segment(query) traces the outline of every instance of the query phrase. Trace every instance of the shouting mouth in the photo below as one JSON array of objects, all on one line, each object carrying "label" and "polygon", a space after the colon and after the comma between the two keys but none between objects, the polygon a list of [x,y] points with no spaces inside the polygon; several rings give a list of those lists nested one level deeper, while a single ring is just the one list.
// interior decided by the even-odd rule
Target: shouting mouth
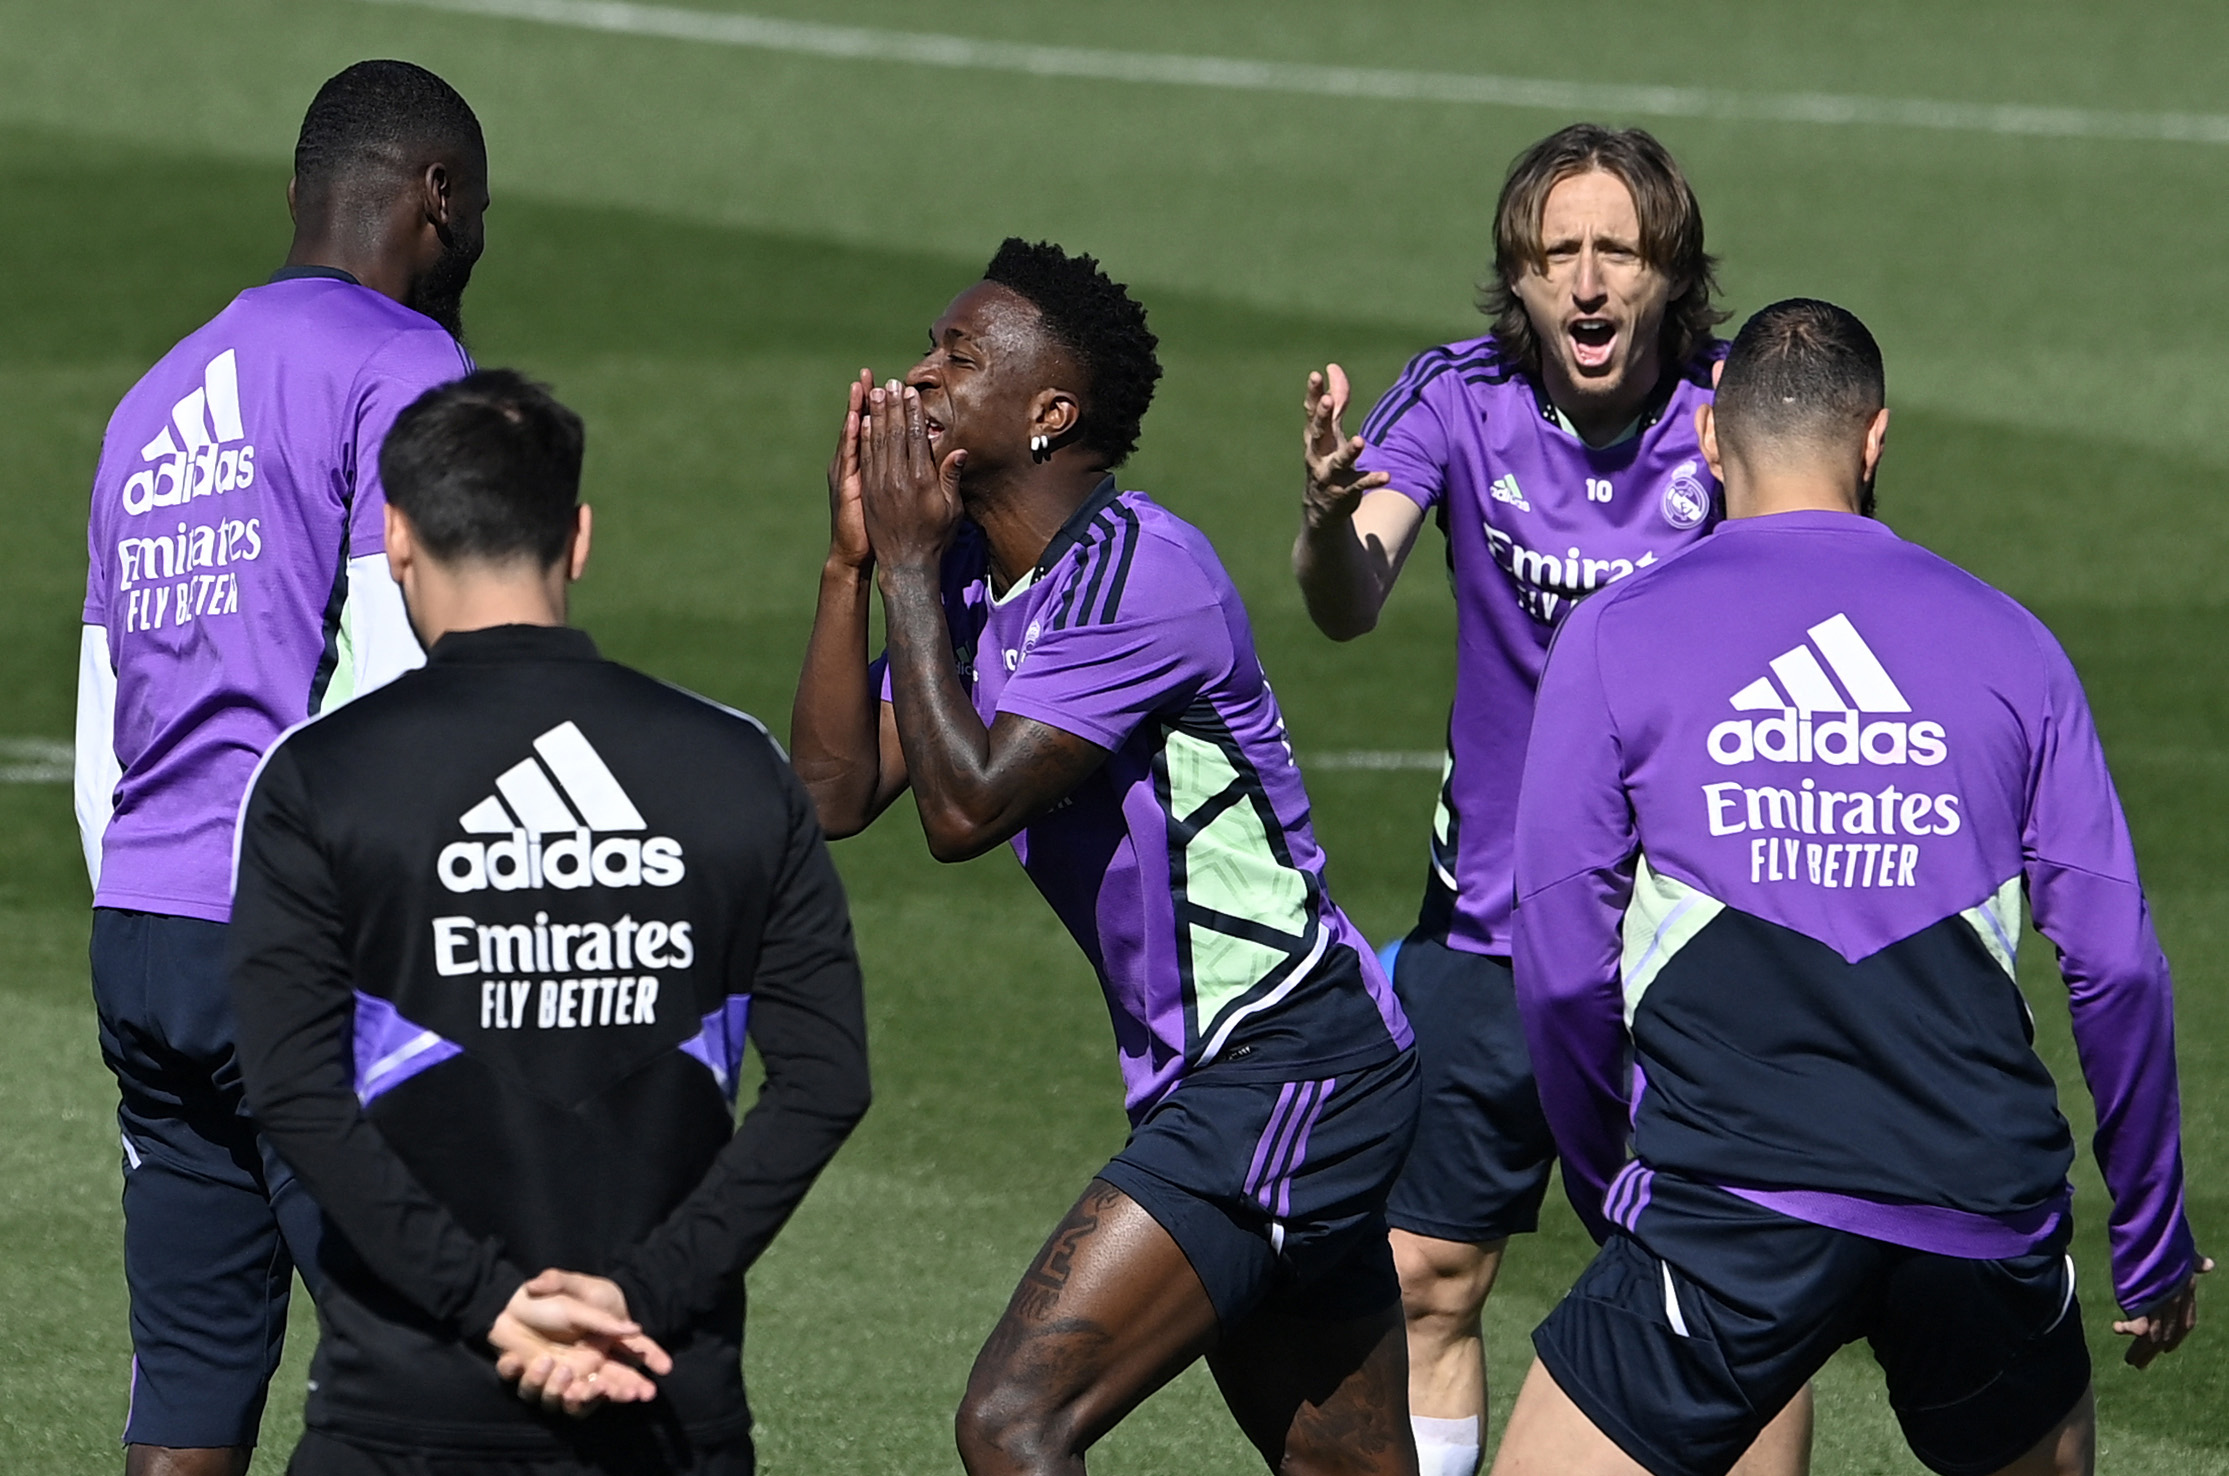
[{"label": "shouting mouth", "polygon": [[1617,336],[1617,326],[1605,317],[1588,317],[1574,320],[1567,329],[1574,360],[1581,369],[1601,369],[1609,366]]}]

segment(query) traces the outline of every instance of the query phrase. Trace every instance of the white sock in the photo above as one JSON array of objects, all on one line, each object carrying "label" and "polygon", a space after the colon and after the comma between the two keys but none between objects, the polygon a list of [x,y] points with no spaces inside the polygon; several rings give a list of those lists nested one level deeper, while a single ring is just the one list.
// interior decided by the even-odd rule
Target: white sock
[{"label": "white sock", "polygon": [[1475,1476],[1481,1453],[1481,1421],[1478,1417],[1443,1419],[1412,1415],[1410,1419],[1417,1449],[1420,1476]]}]

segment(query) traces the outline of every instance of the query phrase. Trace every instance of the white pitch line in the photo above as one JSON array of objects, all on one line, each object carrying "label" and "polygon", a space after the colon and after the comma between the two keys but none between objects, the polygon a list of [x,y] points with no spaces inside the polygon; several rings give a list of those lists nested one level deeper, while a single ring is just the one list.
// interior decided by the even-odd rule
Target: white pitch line
[{"label": "white pitch line", "polygon": [[2229,145],[2229,115],[2125,111],[1804,93],[1752,93],[1692,87],[1578,83],[1488,75],[1334,66],[1007,42],[952,35],[885,30],[610,0],[364,0],[377,3],[534,22],[570,28],[834,58],[1113,81],[1348,98],[1498,106],[1580,114],[1842,125],[1874,125],[2019,136]]},{"label": "white pitch line", "polygon": [[1387,771],[1441,771],[1445,755],[1439,751],[1380,751],[1366,750],[1316,753],[1301,759],[1302,772],[1326,770]]},{"label": "white pitch line", "polygon": [[70,743],[36,738],[0,738],[0,783],[67,783],[73,778],[73,748]]}]

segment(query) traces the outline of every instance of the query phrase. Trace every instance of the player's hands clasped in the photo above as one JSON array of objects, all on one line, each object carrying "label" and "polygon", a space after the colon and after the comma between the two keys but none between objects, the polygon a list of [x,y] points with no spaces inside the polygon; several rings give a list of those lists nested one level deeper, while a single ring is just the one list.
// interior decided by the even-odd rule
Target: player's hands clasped
[{"label": "player's hands clasped", "polygon": [[1342,367],[1333,362],[1323,371],[1310,373],[1305,401],[1304,455],[1306,467],[1304,516],[1311,529],[1349,518],[1365,493],[1387,485],[1390,479],[1385,472],[1359,473],[1355,463],[1365,445],[1361,436],[1346,437],[1340,424],[1352,391]]},{"label": "player's hands clasped", "polygon": [[847,413],[828,471],[831,526],[830,562],[854,570],[864,570],[872,566],[873,558],[863,515],[859,443],[869,395],[873,387],[871,373],[864,367],[849,387]]},{"label": "player's hands clasped", "polygon": [[2160,1355],[2174,1351],[2195,1327],[2197,1320],[2196,1292],[2197,1278],[2215,1269],[2213,1259],[2201,1257],[2197,1268],[2180,1290],[2146,1315],[2113,1322],[2113,1332],[2133,1338],[2124,1355],[2125,1362],[2136,1369],[2144,1369]]},{"label": "player's hands clasped", "polygon": [[644,1402],[656,1397],[657,1387],[650,1376],[671,1372],[671,1356],[628,1317],[624,1293],[610,1280],[551,1268],[519,1286],[487,1336],[497,1354],[498,1376],[515,1383],[520,1399],[581,1418],[600,1403]]},{"label": "player's hands clasped", "polygon": [[918,391],[893,382],[868,390],[862,424],[857,439],[864,528],[875,559],[884,567],[937,567],[963,513],[958,488],[967,453],[955,450],[938,463]]}]

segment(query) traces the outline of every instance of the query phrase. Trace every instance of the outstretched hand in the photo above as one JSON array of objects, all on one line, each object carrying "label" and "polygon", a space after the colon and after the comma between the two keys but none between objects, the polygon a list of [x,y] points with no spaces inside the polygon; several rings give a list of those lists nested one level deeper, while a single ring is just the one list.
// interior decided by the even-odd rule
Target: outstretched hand
[{"label": "outstretched hand", "polygon": [[871,566],[873,555],[866,531],[861,500],[860,433],[872,384],[870,372],[863,368],[849,387],[848,407],[840,436],[828,470],[831,529],[830,560],[855,570]]},{"label": "outstretched hand", "polygon": [[883,567],[937,567],[963,513],[958,488],[967,453],[957,449],[938,462],[929,437],[925,415],[918,392],[894,382],[868,391],[863,426],[858,439],[864,527],[870,547]]},{"label": "outstretched hand", "polygon": [[1390,478],[1385,472],[1358,473],[1355,462],[1366,445],[1361,436],[1346,437],[1340,424],[1350,397],[1350,385],[1341,366],[1333,362],[1322,372],[1310,372],[1305,400],[1304,456],[1306,465],[1304,516],[1312,528],[1349,518],[1366,493],[1389,484]]},{"label": "outstretched hand", "polygon": [[2213,1259],[2201,1257],[2196,1269],[2180,1290],[2145,1315],[2113,1322],[2113,1332],[2133,1338],[2123,1357],[2126,1363],[2139,1370],[2147,1368],[2161,1354],[2173,1352],[2195,1327],[2197,1319],[2196,1294],[2197,1277],[2214,1269]]},{"label": "outstretched hand", "polygon": [[648,1374],[664,1375],[672,1370],[671,1356],[627,1317],[624,1293],[610,1280],[552,1268],[522,1284],[486,1336],[498,1354],[498,1376],[515,1383],[520,1399],[577,1417],[586,1416],[599,1402],[640,1403],[656,1397],[657,1387]]}]

